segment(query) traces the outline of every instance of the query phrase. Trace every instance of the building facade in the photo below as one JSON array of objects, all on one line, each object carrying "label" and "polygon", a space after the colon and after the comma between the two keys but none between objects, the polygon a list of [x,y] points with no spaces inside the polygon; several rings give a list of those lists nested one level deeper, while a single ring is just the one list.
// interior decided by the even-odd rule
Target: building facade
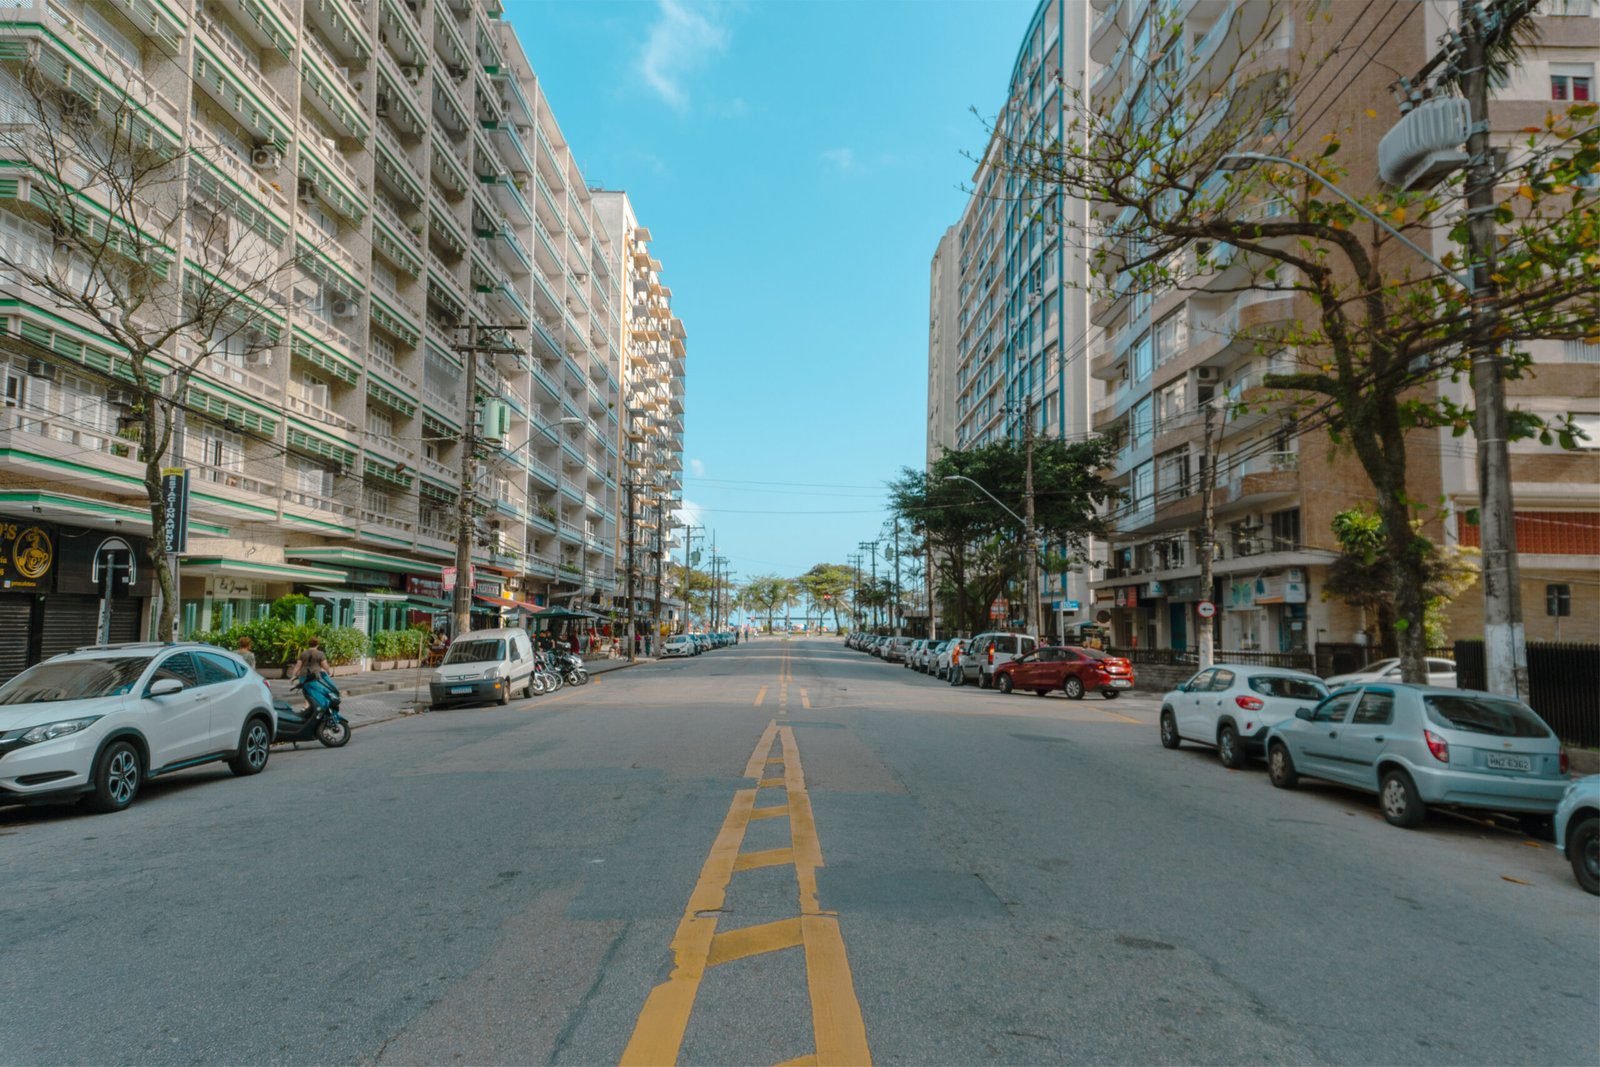
[{"label": "building facade", "polygon": [[952,226],[941,237],[930,264],[927,419],[925,463],[930,466],[944,452],[956,447],[955,392],[957,329],[959,313],[959,259],[956,227]]},{"label": "building facade", "polygon": [[[534,605],[574,601],[607,608],[616,592],[626,343],[630,339],[632,262],[626,234],[603,218],[516,35],[494,0],[387,0],[365,5],[342,0],[209,0],[197,5],[108,0],[43,1],[0,8],[0,107],[21,113],[41,75],[56,94],[124,108],[182,161],[190,248],[198,215],[226,221],[229,242],[254,241],[281,282],[281,300],[260,300],[247,351],[212,351],[194,368],[169,462],[187,469],[191,490],[189,543],[181,561],[181,631],[213,630],[258,614],[285,592],[310,593],[323,619],[369,630],[404,625],[443,611],[452,586],[465,423],[476,419],[484,442],[475,471],[472,581],[477,622],[520,619]],[[17,284],[0,284],[0,522],[51,522],[63,529],[149,536],[141,470],[123,421],[128,395],[116,387],[117,349],[93,322]],[[6,256],[44,256],[52,244],[31,196],[39,177],[16,162],[0,164],[0,240]],[[173,295],[202,275],[190,254],[162,265]],[[463,344],[502,338],[466,382]]]}]

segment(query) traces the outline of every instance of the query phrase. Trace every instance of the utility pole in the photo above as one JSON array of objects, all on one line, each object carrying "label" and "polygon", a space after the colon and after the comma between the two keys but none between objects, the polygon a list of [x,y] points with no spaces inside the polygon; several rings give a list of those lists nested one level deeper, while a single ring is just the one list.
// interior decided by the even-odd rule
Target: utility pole
[{"label": "utility pole", "polygon": [[925,540],[925,548],[926,560],[924,573],[928,616],[928,637],[930,641],[937,640],[937,629],[935,615],[935,598],[934,587],[933,554],[931,543]]},{"label": "utility pole", "polygon": [[1463,70],[1462,85],[1471,110],[1466,183],[1467,228],[1471,279],[1471,359],[1480,507],[1486,684],[1489,692],[1525,700],[1528,694],[1528,673],[1508,446],[1509,431],[1498,328],[1500,322],[1494,191],[1497,179],[1494,156],[1489,137],[1489,79],[1484,14],[1476,0],[1461,0],[1459,12]]},{"label": "utility pole", "polygon": [[463,433],[456,536],[456,571],[453,601],[455,636],[457,640],[469,632],[472,590],[471,575],[471,555],[475,540],[476,473],[478,440],[477,378],[479,352],[516,354],[516,350],[497,343],[480,343],[480,332],[525,329],[521,326],[471,324],[456,327],[468,330],[468,343],[456,347],[464,358],[465,372],[463,390]]},{"label": "utility pole", "polygon": [[869,588],[872,594],[872,627],[877,628],[879,615],[877,600],[876,553],[880,541],[875,540],[868,542],[860,542],[857,547],[863,551],[870,551],[871,557],[871,584]]},{"label": "utility pole", "polygon": [[689,632],[690,613],[692,542],[696,537],[695,530],[704,530],[703,526],[685,524],[685,536],[683,578],[683,600],[680,634]]},{"label": "utility pole", "polygon": [[[1203,403],[1203,451],[1200,458],[1201,491],[1203,504],[1202,525],[1199,548],[1201,570],[1200,577],[1200,594],[1202,602],[1211,602],[1213,593],[1213,554],[1215,538],[1215,517],[1214,500],[1215,478],[1215,449],[1211,438],[1215,413],[1215,397]],[[1201,670],[1211,666],[1214,660],[1214,610],[1212,616],[1199,615],[1197,626],[1198,664]]]},{"label": "utility pole", "polygon": [[711,596],[708,608],[708,631],[715,632],[720,595],[719,564],[719,558],[717,552],[716,532],[713,528],[710,533],[711,547]]},{"label": "utility pole", "polygon": [[664,508],[664,499],[658,497],[656,505],[657,511],[656,536],[654,554],[654,597],[652,623],[652,645],[658,644],[662,641],[661,626],[663,603],[663,556],[666,546]]},{"label": "utility pole", "polygon": [[898,515],[894,522],[893,533],[894,555],[894,586],[895,592],[894,603],[892,607],[895,636],[902,636],[901,601],[902,592],[901,587],[899,535],[900,535],[900,521]]},{"label": "utility pole", "polygon": [[628,525],[626,559],[627,570],[626,581],[626,592],[628,608],[627,648],[629,663],[636,662],[637,655],[636,645],[637,641],[635,609],[635,486],[630,470],[630,476],[625,486]]},{"label": "utility pole", "polygon": [[1025,628],[1026,632],[1037,637],[1039,633],[1039,582],[1037,525],[1035,519],[1035,500],[1033,476],[1034,438],[1031,403],[1024,409],[1025,475],[1024,498],[1024,515],[1026,522],[1026,540],[1027,562]]}]

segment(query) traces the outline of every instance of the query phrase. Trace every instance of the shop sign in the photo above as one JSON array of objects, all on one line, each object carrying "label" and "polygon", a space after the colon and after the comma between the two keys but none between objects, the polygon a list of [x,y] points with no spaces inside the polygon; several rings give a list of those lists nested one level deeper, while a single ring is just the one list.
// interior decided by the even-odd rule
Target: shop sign
[{"label": "shop sign", "polygon": [[53,532],[49,527],[29,523],[0,520],[0,588],[16,590],[30,590],[43,588],[55,562],[55,546]]},{"label": "shop sign", "polygon": [[221,599],[262,599],[259,585],[244,579],[223,575],[219,575],[206,580],[206,596]]},{"label": "shop sign", "polygon": [[[407,576],[405,580],[404,589],[407,594],[437,599],[443,599],[446,586],[442,580],[413,576]],[[453,589],[453,572],[450,585]]]},{"label": "shop sign", "polygon": [[1253,581],[1246,580],[1241,582],[1230,582],[1228,590],[1228,609],[1233,610],[1245,610],[1255,608],[1255,585]]},{"label": "shop sign", "polygon": [[1097,602],[1109,602],[1114,599],[1115,593],[1114,589],[1104,588],[1094,590],[1094,600]]},{"label": "shop sign", "polygon": [[160,533],[163,553],[182,553],[187,550],[187,529],[189,502],[189,486],[186,468],[164,468],[161,474],[160,491],[165,513],[165,522]]},{"label": "shop sign", "polygon": [[1162,582],[1157,580],[1153,580],[1147,584],[1146,598],[1152,598],[1161,597],[1165,595],[1164,587]]},{"label": "shop sign", "polygon": [[[441,568],[441,590],[447,592],[454,590],[456,583],[457,569],[453,566]],[[474,567],[468,567],[468,583],[472,583],[476,573]]]},{"label": "shop sign", "polygon": [[1006,598],[997,598],[990,604],[989,615],[990,619],[1003,619],[1007,618],[1009,611],[1009,604]]},{"label": "shop sign", "polygon": [[354,567],[346,567],[346,583],[350,585],[375,587],[382,589],[394,588],[398,576],[388,572]]},{"label": "shop sign", "polygon": [[501,581],[497,579],[488,577],[479,577],[473,583],[473,589],[476,594],[482,596],[501,597],[503,588]]},{"label": "shop sign", "polygon": [[1176,579],[1164,583],[1168,599],[1175,602],[1199,600],[1201,593],[1199,579],[1195,577]]},{"label": "shop sign", "polygon": [[1303,604],[1307,602],[1307,587],[1303,577],[1297,580],[1289,573],[1281,575],[1270,575],[1257,578],[1255,584],[1255,603],[1260,604]]},{"label": "shop sign", "polygon": [[1115,605],[1120,608],[1137,608],[1139,601],[1138,586],[1117,587],[1115,594]]}]

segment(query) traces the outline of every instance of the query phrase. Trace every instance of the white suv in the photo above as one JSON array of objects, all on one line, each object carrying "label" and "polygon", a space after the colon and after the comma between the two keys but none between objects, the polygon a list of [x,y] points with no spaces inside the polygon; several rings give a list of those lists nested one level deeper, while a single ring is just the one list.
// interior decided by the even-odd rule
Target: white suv
[{"label": "white suv", "polygon": [[952,685],[962,685],[975,676],[981,688],[991,688],[994,668],[1015,658],[1034,652],[1038,643],[1036,637],[1008,632],[985,632],[963,642],[959,674],[952,670]]},{"label": "white suv", "polygon": [[1222,764],[1233,769],[1243,768],[1251,757],[1263,757],[1267,729],[1294,716],[1298,709],[1318,704],[1330,692],[1327,684],[1314,675],[1288,669],[1224,663],[1207,668],[1164,695],[1159,720],[1161,743],[1168,748],[1176,748],[1185,740],[1216,746]]},{"label": "white suv", "polygon": [[0,801],[58,800],[80,794],[95,812],[118,812],[132,803],[147,778],[224,759],[236,775],[253,775],[265,768],[276,725],[271,693],[263,679],[234,654],[207,645],[146,643],[86,648],[45,660],[0,686]]}]

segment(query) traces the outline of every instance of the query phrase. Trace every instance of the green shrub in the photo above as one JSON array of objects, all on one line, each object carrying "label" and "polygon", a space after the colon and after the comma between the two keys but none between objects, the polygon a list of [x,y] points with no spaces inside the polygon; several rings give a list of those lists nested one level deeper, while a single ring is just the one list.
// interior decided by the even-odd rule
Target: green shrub
[{"label": "green shrub", "polygon": [[271,606],[269,613],[271,618],[292,623],[294,622],[298,609],[304,607],[307,620],[314,617],[315,602],[308,596],[297,594],[289,594],[275,600]]},{"label": "green shrub", "polygon": [[424,642],[424,631],[414,628],[399,630],[380,630],[371,635],[369,645],[371,658],[378,660],[395,660],[419,658]]},{"label": "green shrub", "polygon": [[328,659],[330,665],[337,666],[357,662],[367,651],[367,637],[361,630],[351,627],[319,627],[322,648]]}]

